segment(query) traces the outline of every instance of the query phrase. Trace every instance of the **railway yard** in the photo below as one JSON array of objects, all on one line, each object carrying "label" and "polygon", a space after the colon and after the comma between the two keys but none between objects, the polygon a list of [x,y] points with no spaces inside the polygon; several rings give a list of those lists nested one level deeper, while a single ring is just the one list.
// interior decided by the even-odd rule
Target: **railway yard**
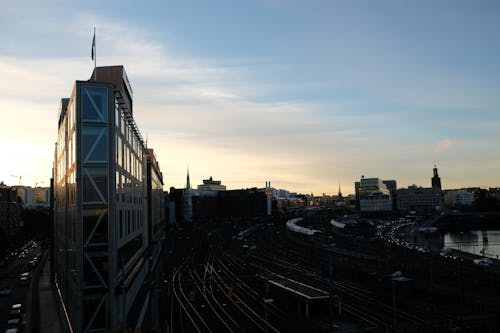
[{"label": "railway yard", "polygon": [[161,309],[165,319],[165,330],[169,332],[498,332],[500,313],[499,295],[500,275],[497,261],[490,267],[480,267],[458,253],[446,257],[436,250],[403,241],[412,222],[404,221],[384,221],[369,225],[372,231],[356,229],[339,232],[332,225],[333,216],[323,212],[300,216],[287,216],[270,219],[195,223],[192,227],[174,231],[164,264],[163,282],[165,291]]}]

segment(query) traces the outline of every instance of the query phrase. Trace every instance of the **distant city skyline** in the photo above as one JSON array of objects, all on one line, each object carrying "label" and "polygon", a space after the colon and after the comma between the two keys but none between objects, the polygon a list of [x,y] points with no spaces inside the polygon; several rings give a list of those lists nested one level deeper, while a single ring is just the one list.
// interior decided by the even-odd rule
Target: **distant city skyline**
[{"label": "distant city skyline", "polygon": [[3,162],[0,166],[0,181],[16,186],[21,175],[24,185],[49,185],[57,132],[56,122],[60,96],[68,96],[75,79],[89,79],[94,66],[90,54],[94,25],[97,32],[97,65],[124,65],[134,89],[134,116],[145,138],[154,149],[165,177],[165,190],[184,187],[188,166],[193,186],[212,176],[231,189],[263,186],[267,180],[274,187],[302,193],[337,194],[339,183],[344,194],[354,193],[354,183],[362,176],[396,180],[399,188],[414,184],[430,188],[433,165],[437,165],[443,189],[478,186],[483,188],[500,186],[500,47],[500,4],[495,1],[410,1],[402,3],[391,1],[293,1],[258,0],[242,2],[107,2],[91,1],[84,4],[28,1],[3,3],[0,15],[0,71],[2,78],[0,85],[0,152]]}]

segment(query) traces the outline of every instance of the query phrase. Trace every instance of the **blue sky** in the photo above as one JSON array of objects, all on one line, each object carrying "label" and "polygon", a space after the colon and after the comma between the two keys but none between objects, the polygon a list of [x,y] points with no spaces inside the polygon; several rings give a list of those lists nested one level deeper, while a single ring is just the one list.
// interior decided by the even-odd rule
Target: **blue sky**
[{"label": "blue sky", "polygon": [[8,162],[0,165],[0,179],[9,184],[18,183],[12,175],[22,175],[25,185],[43,181],[48,184],[56,135],[57,108],[61,97],[68,96],[75,80],[89,78],[93,65],[90,54],[93,26],[97,29],[98,65],[124,64],[134,90],[135,117],[143,135],[155,150],[166,178],[166,187],[183,187],[188,164],[193,182],[212,176],[232,188],[260,186],[269,179],[273,186],[308,193],[335,193],[340,183],[345,193],[353,192],[353,182],[363,176],[397,180],[400,187],[415,184],[429,187],[434,161],[438,164],[444,187],[481,186],[500,186],[500,5],[497,1],[291,1],[270,0],[250,1],[46,1],[0,1],[0,72],[3,78],[0,83],[0,153]]}]

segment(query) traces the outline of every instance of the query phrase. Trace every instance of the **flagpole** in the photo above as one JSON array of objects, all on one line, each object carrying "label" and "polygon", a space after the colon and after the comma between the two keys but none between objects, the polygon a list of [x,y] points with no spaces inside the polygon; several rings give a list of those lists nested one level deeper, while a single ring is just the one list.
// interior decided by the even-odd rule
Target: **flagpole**
[{"label": "flagpole", "polygon": [[94,49],[94,81],[96,81],[96,75],[97,77],[96,68],[96,47],[95,38],[96,30],[94,25],[94,47],[93,45]]}]

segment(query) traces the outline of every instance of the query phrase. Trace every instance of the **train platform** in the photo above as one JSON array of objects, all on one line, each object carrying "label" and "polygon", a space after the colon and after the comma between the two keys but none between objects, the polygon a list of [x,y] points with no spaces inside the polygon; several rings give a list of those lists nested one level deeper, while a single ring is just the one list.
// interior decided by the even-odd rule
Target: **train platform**
[{"label": "train platform", "polygon": [[312,301],[329,299],[329,293],[323,290],[303,283],[283,276],[278,274],[270,274],[264,277],[268,283],[272,285],[282,289],[295,295],[302,299],[308,301]]}]

